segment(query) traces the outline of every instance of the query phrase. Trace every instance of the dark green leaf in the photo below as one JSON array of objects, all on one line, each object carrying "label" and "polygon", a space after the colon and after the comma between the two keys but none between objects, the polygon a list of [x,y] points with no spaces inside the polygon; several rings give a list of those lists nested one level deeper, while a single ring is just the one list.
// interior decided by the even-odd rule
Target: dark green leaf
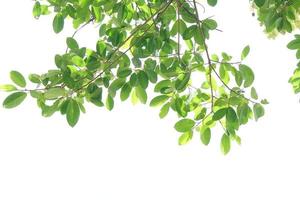
[{"label": "dark green leaf", "polygon": [[55,33],[58,33],[62,31],[64,26],[64,17],[60,14],[58,14],[54,17],[53,22],[53,29]]}]

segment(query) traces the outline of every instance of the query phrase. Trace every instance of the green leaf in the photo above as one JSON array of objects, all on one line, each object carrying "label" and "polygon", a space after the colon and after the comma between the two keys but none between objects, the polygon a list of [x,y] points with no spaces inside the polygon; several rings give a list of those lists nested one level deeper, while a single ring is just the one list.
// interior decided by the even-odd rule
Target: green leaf
[{"label": "green leaf", "polygon": [[204,145],[208,145],[210,142],[211,136],[211,132],[210,128],[205,128],[205,130],[200,132],[200,136],[201,140]]},{"label": "green leaf", "polygon": [[114,105],[114,99],[109,95],[108,94],[106,101],[106,108],[110,111],[113,109]]},{"label": "green leaf", "polygon": [[224,134],[223,135],[221,139],[221,143],[220,147],[221,145],[221,150],[224,155],[228,154],[230,150],[231,146],[231,144],[230,137],[228,135]]},{"label": "green leaf", "polygon": [[69,99],[67,105],[66,116],[68,124],[72,127],[74,127],[77,123],[79,119],[80,115],[80,109],[78,104],[76,100],[72,99]]},{"label": "green leaf", "polygon": [[216,29],[218,25],[216,21],[212,19],[205,19],[203,22],[203,23],[207,28],[211,30],[215,30]]},{"label": "green leaf", "polygon": [[52,100],[50,99],[55,99],[59,97],[67,95],[66,94],[66,92],[64,88],[51,88],[47,90],[46,91],[44,94],[45,99]]},{"label": "green leaf", "polygon": [[238,129],[239,125],[239,123],[236,112],[235,111],[232,107],[228,107],[226,115],[226,124],[227,128],[231,128]]},{"label": "green leaf", "polygon": [[254,116],[256,121],[263,116],[264,116],[264,112],[265,114],[263,106],[260,104],[256,103],[253,107]]},{"label": "green leaf", "polygon": [[72,59],[73,64],[79,67],[84,67],[86,65],[84,60],[79,56],[73,56]]},{"label": "green leaf", "polygon": [[137,96],[141,103],[146,104],[147,100],[147,94],[145,90],[144,88],[143,90],[143,88],[139,86],[135,88],[136,96]]},{"label": "green leaf", "polygon": [[189,119],[182,119],[180,120],[175,124],[174,128],[179,132],[185,132],[192,131],[190,130],[194,127],[195,123],[193,120]]},{"label": "green leaf", "polygon": [[28,78],[32,83],[36,83],[37,84],[41,83],[41,77],[37,74],[30,74]]},{"label": "green leaf", "polygon": [[191,131],[189,131],[184,133],[179,137],[178,144],[180,145],[184,145],[188,143],[192,138],[193,136],[193,132]]},{"label": "green leaf", "polygon": [[227,112],[227,108],[222,108],[220,109],[214,113],[212,119],[215,121],[217,121],[221,119],[225,116]]},{"label": "green leaf", "polygon": [[151,107],[155,107],[158,106],[162,104],[170,98],[169,96],[165,95],[160,95],[156,97],[151,100],[150,105]]},{"label": "green leaf", "polygon": [[5,85],[0,85],[0,91],[9,92],[18,90],[17,89],[14,85],[8,84],[3,84]]},{"label": "green leaf", "polygon": [[11,71],[10,73],[10,77],[13,82],[17,85],[24,88],[25,86],[26,88],[26,82],[24,77],[20,72],[16,71]]},{"label": "green leaf", "polygon": [[255,88],[253,86],[251,89],[251,98],[255,99],[256,101],[258,98],[258,96]]},{"label": "green leaf", "polygon": [[53,20],[53,24],[51,25],[53,25],[53,29],[55,33],[58,33],[62,31],[64,27],[64,16],[63,18],[62,14],[58,13],[54,18]]},{"label": "green leaf", "polygon": [[218,0],[207,0],[208,4],[211,6],[215,6],[216,5]]},{"label": "green leaf", "polygon": [[244,60],[248,55],[250,51],[250,46],[249,45],[245,47],[242,52],[241,56],[241,60]]},{"label": "green leaf", "polygon": [[262,7],[265,3],[266,0],[254,0],[255,4],[259,7]]},{"label": "green leaf", "polygon": [[161,119],[167,116],[168,113],[170,108],[170,103],[167,103],[163,106],[162,107],[160,111],[159,116]]},{"label": "green leaf", "polygon": [[23,92],[16,92],[10,95],[4,100],[3,105],[4,108],[8,109],[16,107],[22,103],[25,99],[27,97],[27,93]]},{"label": "green leaf", "polygon": [[300,38],[296,38],[298,39],[295,39],[288,43],[287,48],[293,50],[295,50],[300,49]]},{"label": "green leaf", "polygon": [[42,12],[41,7],[41,5],[39,1],[35,1],[37,2],[35,3],[32,11],[34,17],[37,18],[41,15],[41,10]]},{"label": "green leaf", "polygon": [[190,79],[190,75],[192,74],[188,73],[184,73],[186,74],[181,74],[177,79],[175,82],[175,86],[176,90],[181,91],[183,91],[186,87]]},{"label": "green leaf", "polygon": [[138,81],[140,86],[144,89],[146,89],[148,86],[149,81],[147,73],[143,71],[139,71],[137,74]]},{"label": "green leaf", "polygon": [[132,90],[132,88],[129,83],[125,83],[122,88],[120,93],[120,97],[121,101],[124,101],[128,99]]},{"label": "green leaf", "polygon": [[244,87],[248,87],[251,86],[254,81],[254,74],[251,68],[245,65],[241,65],[243,64],[239,65],[239,69],[241,73],[244,80],[245,80],[244,83]]},{"label": "green leaf", "polygon": [[72,50],[76,50],[80,47],[79,46],[77,42],[74,38],[70,37],[68,37],[66,41],[68,48]]},{"label": "green leaf", "polygon": [[120,78],[125,78],[129,76],[130,74],[131,76],[132,70],[129,68],[122,68],[120,67],[117,72],[117,76]]}]

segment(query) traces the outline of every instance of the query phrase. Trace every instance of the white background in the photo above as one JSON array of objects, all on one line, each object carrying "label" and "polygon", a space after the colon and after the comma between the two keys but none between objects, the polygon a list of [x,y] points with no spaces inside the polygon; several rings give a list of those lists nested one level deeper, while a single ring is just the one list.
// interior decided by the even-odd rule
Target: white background
[{"label": "white background", "polygon": [[[88,110],[87,114],[81,116],[79,124],[74,128],[69,128],[64,117],[57,115],[49,119],[41,117],[40,110],[35,106],[35,101],[29,98],[18,108],[11,110],[0,109],[0,200],[28,199],[33,200],[105,200],[117,200],[121,199],[142,200],[164,199],[177,200],[181,199],[194,200],[204,199],[209,200],[223,199],[227,200],[278,199],[296,200],[300,198],[300,145],[299,116],[300,110],[299,97],[293,94],[291,87],[287,82],[292,73],[296,60],[293,52],[286,49],[286,45],[292,36],[279,37],[275,40],[269,40],[263,32],[255,17],[252,17],[248,1],[221,1],[215,9],[208,11],[214,14],[223,32],[214,34],[210,44],[210,51],[227,51],[239,57],[241,49],[247,44],[251,44],[251,53],[247,61],[257,75],[255,84],[260,96],[268,99],[271,103],[266,109],[266,116],[258,122],[253,122],[242,128],[239,133],[242,138],[242,146],[234,145],[229,155],[224,157],[219,151],[219,140],[222,132],[214,130],[212,142],[207,148],[202,145],[197,135],[189,145],[182,147],[177,145],[178,134],[172,129],[176,119],[173,115],[163,120],[158,119],[158,110],[142,105],[132,106],[130,102],[118,103],[112,112],[92,106],[87,106]],[[27,75],[31,72],[42,73],[54,67],[53,57],[57,53],[63,53],[65,49],[65,37],[72,34],[70,23],[62,34],[57,35],[53,33],[51,23],[52,17],[47,16],[35,21],[31,14],[33,1],[17,0],[19,1],[2,1],[0,9],[1,30],[0,35],[0,83],[9,83],[8,74],[10,70],[18,70]],[[97,30],[90,26],[77,36],[82,46],[94,47]],[[0,93],[0,101],[4,99],[6,94]]]}]

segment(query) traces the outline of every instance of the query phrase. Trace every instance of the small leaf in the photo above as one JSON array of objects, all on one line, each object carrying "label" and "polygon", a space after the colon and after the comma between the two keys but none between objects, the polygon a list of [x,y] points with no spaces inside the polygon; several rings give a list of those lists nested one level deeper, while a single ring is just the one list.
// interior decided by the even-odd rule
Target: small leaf
[{"label": "small leaf", "polygon": [[212,118],[214,121],[217,121],[221,119],[225,116],[227,112],[227,108],[223,108],[221,109],[220,109],[214,113],[214,114]]},{"label": "small leaf", "polygon": [[66,94],[66,93],[65,89],[61,88],[51,88],[47,90],[44,94],[45,99],[52,100],[50,99],[55,99],[59,97],[67,95]]},{"label": "small leaf", "polygon": [[217,0],[207,0],[208,4],[211,6],[215,6],[217,4]]},{"label": "small leaf", "polygon": [[183,119],[179,121],[175,124],[174,128],[179,132],[187,132],[189,131],[194,127],[195,123],[193,120],[189,119]]},{"label": "small leaf", "polygon": [[257,103],[256,103],[253,108],[254,116],[256,121],[263,116],[264,116],[264,109],[262,105]]},{"label": "small leaf", "polygon": [[66,116],[68,124],[72,127],[74,127],[77,123],[79,119],[80,115],[80,109],[78,104],[76,100],[72,99],[69,99],[67,105]]},{"label": "small leaf", "polygon": [[68,48],[72,50],[76,50],[80,47],[79,46],[77,42],[74,38],[70,37],[68,37],[66,41]]},{"label": "small leaf", "polygon": [[151,100],[150,105],[152,107],[158,106],[162,104],[170,98],[169,96],[165,95],[160,95],[156,97]]},{"label": "small leaf", "polygon": [[8,84],[3,84],[5,85],[0,85],[0,91],[9,92],[18,90],[17,89],[14,85]]},{"label": "small leaf", "polygon": [[72,59],[73,64],[80,67],[84,67],[85,65],[85,61],[79,56],[73,56]]},{"label": "small leaf", "polygon": [[204,145],[208,145],[210,142],[211,136],[211,132],[210,128],[206,128],[205,130],[200,133],[200,137],[202,142]]},{"label": "small leaf", "polygon": [[254,74],[251,68],[245,65],[240,65],[239,68],[244,80],[245,80],[244,83],[244,87],[248,87],[251,86],[254,81]]},{"label": "small leaf", "polygon": [[193,136],[193,132],[191,131],[189,131],[184,133],[179,137],[178,144],[180,145],[184,145],[188,143],[192,138]]},{"label": "small leaf", "polygon": [[147,95],[146,91],[141,87],[139,86],[135,88],[136,95],[142,104],[146,104],[147,100]]},{"label": "small leaf", "polygon": [[114,105],[114,99],[109,95],[108,94],[106,101],[106,108],[110,111],[113,109]]},{"label": "small leaf", "polygon": [[16,107],[22,103],[25,99],[27,97],[27,93],[23,92],[16,92],[10,95],[5,99],[3,103],[3,107],[8,109]]},{"label": "small leaf", "polygon": [[54,17],[53,22],[52,26],[53,24],[53,29],[55,33],[58,33],[62,31],[64,26],[64,17],[59,13]]},{"label": "small leaf", "polygon": [[190,79],[190,75],[191,75],[190,73],[186,73],[181,75],[180,75],[176,81],[175,82],[175,86],[176,90],[181,91],[183,91],[186,87]]},{"label": "small leaf", "polygon": [[288,43],[287,48],[293,50],[295,50],[300,49],[300,38],[296,38],[298,39],[295,39]]},{"label": "small leaf", "polygon": [[258,99],[258,96],[255,88],[253,86],[251,89],[251,97],[256,100]]},{"label": "small leaf", "polygon": [[129,83],[125,83],[122,88],[120,93],[120,97],[121,101],[124,101],[128,99],[132,90],[132,88]]},{"label": "small leaf", "polygon": [[262,7],[265,3],[266,0],[254,0],[255,4],[259,7]]},{"label": "small leaf", "polygon": [[140,86],[144,89],[146,89],[148,86],[149,81],[147,73],[143,71],[139,71],[137,74],[137,78]]},{"label": "small leaf", "polygon": [[228,154],[229,150],[230,152],[231,144],[230,137],[228,135],[224,134],[223,135],[221,139],[221,143],[220,147],[221,145],[221,150],[224,155]]},{"label": "small leaf", "polygon": [[37,84],[41,83],[41,79],[40,81],[41,77],[37,74],[30,74],[28,78],[32,83],[36,83]]},{"label": "small leaf", "polygon": [[37,2],[35,3],[32,11],[34,17],[37,18],[41,15],[41,5],[39,1],[35,1]]},{"label": "small leaf", "polygon": [[250,46],[249,45],[245,47],[242,52],[241,56],[241,60],[244,60],[248,55],[250,51]]},{"label": "small leaf", "polygon": [[170,106],[170,103],[167,103],[163,106],[162,107],[160,111],[159,116],[161,119],[163,118],[168,114]]},{"label": "small leaf", "polygon": [[24,88],[25,86],[26,88],[26,82],[24,77],[20,72],[16,71],[11,71],[10,73],[10,77],[13,82],[17,85]]}]

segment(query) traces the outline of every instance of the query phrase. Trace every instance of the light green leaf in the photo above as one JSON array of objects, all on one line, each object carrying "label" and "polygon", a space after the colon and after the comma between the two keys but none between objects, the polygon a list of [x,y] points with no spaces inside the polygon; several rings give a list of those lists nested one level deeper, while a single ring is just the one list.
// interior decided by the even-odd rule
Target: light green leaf
[{"label": "light green leaf", "polygon": [[132,90],[132,88],[129,83],[125,83],[122,88],[120,93],[120,97],[121,101],[124,101],[128,99]]},{"label": "light green leaf", "polygon": [[45,99],[52,100],[50,99],[55,99],[59,97],[67,95],[66,94],[66,92],[64,88],[51,88],[47,90],[46,90],[44,94]]},{"label": "light green leaf", "polygon": [[136,96],[137,96],[141,103],[146,104],[147,100],[147,95],[146,91],[141,87],[139,86],[135,88]]},{"label": "light green leaf", "polygon": [[41,7],[41,5],[39,1],[35,1],[37,2],[35,3],[32,11],[34,17],[37,18],[41,15],[41,10],[42,12]]},{"label": "light green leaf", "polygon": [[163,106],[162,107],[160,111],[159,116],[161,119],[167,116],[168,112],[169,112],[170,104],[171,103],[167,103]]},{"label": "light green leaf", "polygon": [[242,75],[244,80],[245,80],[244,83],[244,87],[248,87],[251,86],[254,81],[254,74],[251,68],[245,65],[242,65],[242,63],[239,67],[239,69]]},{"label": "light green leaf", "polygon": [[8,84],[3,84],[5,85],[0,85],[0,91],[9,92],[18,90],[17,89],[14,85]]},{"label": "light green leaf", "polygon": [[211,132],[210,128],[204,128],[206,129],[200,132],[200,136],[201,140],[204,145],[208,145],[210,142],[211,136]]},{"label": "light green leaf", "polygon": [[156,97],[151,100],[150,105],[152,107],[158,106],[162,104],[170,98],[169,96],[165,95],[160,95]]},{"label": "light green leaf", "polygon": [[256,103],[253,107],[254,116],[256,121],[263,116],[264,116],[264,112],[265,114],[263,106],[260,104]]},{"label": "light green leaf", "polygon": [[258,99],[258,96],[255,88],[253,86],[251,89],[251,97],[256,100]]},{"label": "light green leaf", "polygon": [[250,51],[250,46],[249,45],[245,47],[242,52],[241,56],[241,60],[244,60],[248,55]]},{"label": "light green leaf", "polygon": [[192,131],[190,130],[194,127],[195,123],[193,120],[189,119],[182,119],[180,120],[175,124],[174,128],[179,132],[185,132]]},{"label": "light green leaf", "polygon": [[179,137],[178,144],[180,145],[184,145],[188,143],[192,138],[193,136],[193,132],[191,131],[189,131],[184,133]]},{"label": "light green leaf", "polygon": [[108,94],[106,101],[106,108],[110,111],[113,109],[114,105],[114,99],[109,95]]},{"label": "light green leaf", "polygon": [[41,77],[37,74],[30,74],[28,78],[32,83],[36,83],[37,84],[41,83]]},{"label": "light green leaf", "polygon": [[10,77],[13,82],[17,85],[24,88],[25,86],[26,88],[26,82],[24,77],[20,72],[16,71],[11,71],[10,73]]},{"label": "light green leaf", "polygon": [[231,147],[231,143],[230,138],[228,135],[224,134],[223,135],[221,139],[221,145],[220,145],[222,153],[225,155],[229,153]]},{"label": "light green leaf", "polygon": [[85,61],[79,56],[73,56],[72,59],[73,64],[79,67],[84,67],[85,65]]}]

